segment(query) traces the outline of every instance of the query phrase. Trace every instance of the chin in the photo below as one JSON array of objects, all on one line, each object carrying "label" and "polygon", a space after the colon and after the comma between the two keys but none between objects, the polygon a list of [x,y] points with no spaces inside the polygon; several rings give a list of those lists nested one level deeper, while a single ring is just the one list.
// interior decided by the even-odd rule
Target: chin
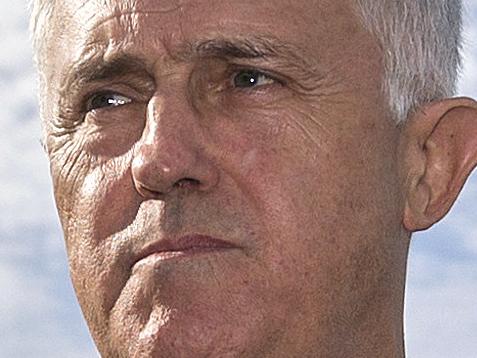
[{"label": "chin", "polygon": [[111,340],[102,346],[106,347],[102,352],[102,357],[148,357],[159,358],[192,357],[196,358],[257,357],[261,351],[266,331],[262,325],[264,321],[256,317],[254,323],[249,317],[241,323],[226,312],[214,312],[206,307],[194,307],[192,312],[166,309],[158,305],[152,310],[147,321],[143,325],[138,320],[134,321],[129,317],[124,317],[122,322],[113,327]]}]

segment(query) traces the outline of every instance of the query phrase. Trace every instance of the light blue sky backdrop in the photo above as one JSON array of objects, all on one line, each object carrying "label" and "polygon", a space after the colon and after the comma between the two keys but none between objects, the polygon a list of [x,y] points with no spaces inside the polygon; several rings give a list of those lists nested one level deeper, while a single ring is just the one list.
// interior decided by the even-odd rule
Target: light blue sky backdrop
[{"label": "light blue sky backdrop", "polygon": [[[0,155],[0,357],[18,358],[39,357],[59,358],[96,357],[97,354],[81,315],[69,280],[63,242],[53,202],[47,162],[39,144],[40,131],[37,111],[36,86],[27,29],[27,7],[24,1],[0,0]],[[410,256],[405,320],[408,358],[477,358],[477,173],[468,182],[458,201],[447,218],[427,232],[415,235]],[[465,65],[458,94],[477,97],[477,0],[466,0]]]}]

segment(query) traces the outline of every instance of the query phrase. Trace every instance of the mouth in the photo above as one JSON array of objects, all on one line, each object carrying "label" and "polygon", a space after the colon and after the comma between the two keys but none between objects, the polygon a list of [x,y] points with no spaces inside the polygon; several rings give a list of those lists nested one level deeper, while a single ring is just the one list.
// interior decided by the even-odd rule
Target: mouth
[{"label": "mouth", "polygon": [[176,239],[164,239],[157,241],[145,246],[136,259],[134,265],[140,265],[152,262],[191,257],[197,255],[203,254],[218,253],[228,251],[235,249],[239,249],[239,247],[229,242],[205,235],[193,234],[191,235],[183,236]]}]

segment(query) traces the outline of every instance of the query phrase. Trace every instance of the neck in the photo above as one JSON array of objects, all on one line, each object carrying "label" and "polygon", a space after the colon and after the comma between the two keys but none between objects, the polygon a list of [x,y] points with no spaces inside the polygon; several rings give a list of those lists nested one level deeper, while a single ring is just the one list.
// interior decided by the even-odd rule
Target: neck
[{"label": "neck", "polygon": [[[323,321],[317,322],[318,329],[307,327],[298,335],[291,337],[284,337],[283,345],[276,346],[262,357],[285,358],[295,357],[306,358],[368,358],[372,357],[387,358],[404,358],[403,306],[391,305],[389,298],[386,305],[383,299],[376,298],[369,302],[369,307],[357,313],[345,310],[341,313],[330,318],[333,322],[329,324]],[[313,336],[309,335],[312,331],[316,332]],[[323,326],[328,326],[327,330],[323,330]]]},{"label": "neck", "polygon": [[389,282],[394,282],[393,287],[389,287],[383,291],[377,291],[370,295],[360,305],[358,304],[348,312],[349,325],[342,324],[341,335],[337,335],[339,340],[335,346],[339,348],[336,354],[324,355],[331,357],[357,357],[404,358],[405,352],[403,318],[404,310],[404,300],[405,274],[400,277],[388,277]]},{"label": "neck", "polygon": [[362,358],[376,357],[385,358],[405,358],[403,322],[403,302],[396,302],[392,303],[389,295],[387,299],[375,297],[370,301],[368,307],[363,311],[355,313],[351,312],[346,312],[343,316],[339,326],[334,329],[329,335],[329,339],[325,342],[322,341],[316,348],[316,353],[310,355],[310,357],[324,357],[343,358],[347,357]]},{"label": "neck", "polygon": [[[308,327],[301,332],[299,345],[296,339],[288,341],[293,348],[306,347],[302,350],[297,352],[293,349],[287,352],[296,352],[285,356],[290,357],[349,358],[347,357],[362,358],[376,357],[383,358],[405,358],[403,319],[404,297],[404,274],[401,279],[394,277],[389,277],[390,282],[395,282],[394,287],[389,287],[385,290],[372,292],[359,302],[351,300],[348,304],[340,306],[340,311],[330,316],[327,320],[313,323],[314,327]],[[273,358],[282,356],[274,354]],[[312,330],[314,335],[310,337]],[[305,317],[300,317],[305,321]]]}]

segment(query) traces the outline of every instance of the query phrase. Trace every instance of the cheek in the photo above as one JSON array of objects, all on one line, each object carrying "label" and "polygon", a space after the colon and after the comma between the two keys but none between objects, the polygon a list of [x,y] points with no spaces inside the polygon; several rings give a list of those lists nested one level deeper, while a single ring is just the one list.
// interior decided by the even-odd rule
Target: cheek
[{"label": "cheek", "polygon": [[[53,174],[55,182],[55,194],[57,198],[59,211],[67,240],[67,245],[77,245],[86,240],[95,245],[99,245],[103,240],[113,234],[126,228],[132,221],[139,205],[138,199],[134,194],[130,170],[131,155],[129,154],[109,160],[100,159],[82,151],[77,160],[74,160],[58,173]],[[56,161],[55,166],[59,166],[62,164]]]},{"label": "cheek", "polygon": [[114,160],[91,171],[86,177],[81,188],[78,190],[78,196],[82,199],[78,201],[78,205],[74,209],[74,217],[81,218],[88,222],[87,227],[78,228],[78,235],[80,231],[85,235],[85,228],[89,228],[86,235],[93,245],[99,245],[109,237],[128,228],[133,222],[136,216],[140,203],[139,197],[135,192],[131,178],[131,174],[129,160]]},{"label": "cheek", "polygon": [[83,151],[87,152],[90,156],[104,160],[123,156],[129,152],[134,144],[138,142],[142,135],[145,127],[146,109],[146,104],[142,103],[134,103],[111,109],[97,110],[87,114],[85,118],[84,129],[77,134],[84,139]]},{"label": "cheek", "polygon": [[[255,141],[260,144],[254,147],[248,143],[252,149],[240,151],[240,174],[237,180],[256,204],[258,214],[264,230],[262,234],[266,239],[264,260],[282,285],[289,285],[291,295],[296,287],[327,287],[326,291],[340,290],[336,282],[347,276],[345,267],[351,270],[350,261],[361,254],[376,262],[369,254],[380,256],[386,239],[394,236],[399,227],[399,198],[393,137],[385,133],[393,133],[389,130],[381,132],[372,126],[367,128],[356,125],[346,129],[298,126],[294,123],[305,123],[310,120],[301,118],[295,122],[290,119],[279,135]],[[245,143],[236,142],[239,147]]]},{"label": "cheek", "polygon": [[[126,247],[125,235],[119,235],[118,240],[108,240],[113,234],[127,231],[133,222],[140,204],[132,187],[127,157],[121,157],[111,161],[95,165],[78,164],[72,171],[77,171],[76,180],[72,181],[67,176],[64,182],[58,182],[60,188],[70,188],[62,200],[66,203],[59,211],[62,221],[70,265],[71,277],[80,302],[88,322],[92,322],[93,330],[106,321],[104,317],[110,309],[117,297],[128,276],[126,261],[127,251],[120,246]],[[88,166],[85,170],[82,165]]]}]

